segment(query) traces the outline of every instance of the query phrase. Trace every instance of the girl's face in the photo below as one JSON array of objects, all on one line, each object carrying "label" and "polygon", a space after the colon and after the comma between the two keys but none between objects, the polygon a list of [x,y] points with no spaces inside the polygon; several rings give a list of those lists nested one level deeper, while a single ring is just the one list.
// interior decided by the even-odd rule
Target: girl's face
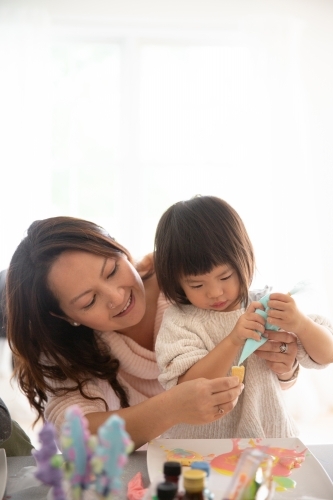
[{"label": "girl's face", "polygon": [[240,289],[239,280],[236,272],[228,265],[215,266],[212,271],[206,274],[185,276],[181,278],[180,282],[181,286],[189,301],[198,308],[212,310],[227,312],[239,309],[240,304],[235,302],[239,294]]},{"label": "girl's face", "polygon": [[65,319],[71,323],[76,322],[99,331],[105,331],[120,330],[136,324],[141,320],[144,315],[146,306],[144,287],[140,276],[124,254],[120,253],[107,258],[86,252],[78,251],[64,251],[51,267],[48,278],[48,284],[51,290],[58,299],[61,308],[65,315]]}]

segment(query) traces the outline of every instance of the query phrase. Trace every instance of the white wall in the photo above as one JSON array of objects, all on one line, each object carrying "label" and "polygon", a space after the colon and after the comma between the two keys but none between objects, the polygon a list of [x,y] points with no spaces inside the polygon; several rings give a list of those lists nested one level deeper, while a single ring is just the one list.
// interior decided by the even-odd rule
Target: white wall
[{"label": "white wall", "polygon": [[[313,258],[326,263],[320,278],[328,298],[329,308],[333,317],[333,205],[331,173],[333,166],[333,28],[333,2],[329,0],[278,0],[274,1],[258,0],[163,0],[121,0],[117,1],[87,0],[56,0],[47,2],[52,24],[59,27],[69,23],[77,26],[94,26],[134,34],[159,33],[167,37],[180,27],[184,37],[202,36],[214,40],[221,36],[222,31],[237,32],[258,44],[264,44],[277,60],[281,71],[285,71],[285,66],[290,65],[289,75],[290,81],[285,76],[279,81],[279,74],[277,69],[275,116],[276,122],[271,132],[278,139],[271,152],[276,171],[268,174],[280,188],[275,190],[273,197],[259,192],[265,211],[268,203],[280,204],[281,220],[298,211],[300,216],[299,224],[288,232],[275,257],[279,259],[279,252],[290,252],[290,258],[296,260],[298,255],[292,252],[296,239],[304,238],[304,243],[297,252],[299,256],[305,246],[314,246]],[[251,231],[254,217],[254,212],[245,213],[243,207],[239,206]],[[257,245],[259,262],[263,260],[267,250],[261,243]],[[268,235],[267,241],[273,241],[276,234],[273,229]],[[133,243],[128,235],[123,234],[131,249]],[[266,228],[269,223],[268,217],[263,214]],[[293,104],[285,108],[284,102]],[[275,219],[279,212],[274,211]],[[301,86],[295,84],[296,78]]]}]

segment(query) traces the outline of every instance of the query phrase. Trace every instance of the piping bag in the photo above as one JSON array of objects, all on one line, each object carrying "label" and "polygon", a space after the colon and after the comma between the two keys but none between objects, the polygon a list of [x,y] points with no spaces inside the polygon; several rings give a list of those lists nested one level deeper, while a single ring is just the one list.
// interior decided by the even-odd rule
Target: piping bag
[{"label": "piping bag", "polygon": [[[256,350],[268,340],[268,339],[262,336],[260,337],[262,338],[258,341],[248,338],[245,343],[239,360],[238,365],[239,366]],[[280,328],[267,322],[268,312],[269,309],[267,305],[271,294],[268,294],[264,296],[258,301],[264,306],[264,310],[256,309],[255,312],[261,316],[266,320],[265,329],[270,330],[278,331]],[[288,293],[290,296],[298,292],[302,291],[308,287],[309,283],[305,281],[299,281]],[[261,332],[256,332],[258,333],[261,335]]]}]

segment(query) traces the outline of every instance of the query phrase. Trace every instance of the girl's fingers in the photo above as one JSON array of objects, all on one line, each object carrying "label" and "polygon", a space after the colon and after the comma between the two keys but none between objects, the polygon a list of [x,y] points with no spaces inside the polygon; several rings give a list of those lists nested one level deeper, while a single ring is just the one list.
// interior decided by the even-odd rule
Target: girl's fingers
[{"label": "girl's fingers", "polygon": [[292,296],[287,294],[277,293],[270,293],[270,298],[267,304],[269,308],[279,308],[279,307],[283,302],[284,304],[294,302],[294,300]]},{"label": "girl's fingers", "polygon": [[256,309],[259,309],[264,310],[264,305],[257,301],[253,301],[249,306],[248,305],[247,312],[255,312]]},{"label": "girl's fingers", "polygon": [[260,331],[262,333],[266,332],[265,331],[265,325],[262,323],[256,321],[252,322],[254,323],[253,325],[253,329],[256,330]]}]

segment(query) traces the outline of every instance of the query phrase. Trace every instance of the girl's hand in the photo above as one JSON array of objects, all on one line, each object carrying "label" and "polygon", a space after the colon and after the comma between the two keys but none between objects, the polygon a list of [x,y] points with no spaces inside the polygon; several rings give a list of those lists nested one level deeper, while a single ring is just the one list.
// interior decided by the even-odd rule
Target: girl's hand
[{"label": "girl's hand", "polygon": [[269,308],[267,321],[283,330],[290,332],[294,332],[296,334],[304,328],[304,324],[307,320],[305,315],[297,308],[295,301],[291,295],[279,293],[272,293],[268,302],[268,306]]},{"label": "girl's hand", "polygon": [[[277,375],[280,380],[284,379],[288,380],[292,374],[293,367],[295,367],[295,363],[297,352],[297,337],[292,333],[284,331],[279,331],[265,330],[265,336],[269,339],[253,353],[265,360],[269,368]],[[283,347],[285,343],[286,347]]]},{"label": "girl's hand", "polygon": [[264,333],[265,329],[265,319],[254,311],[257,309],[265,310],[263,306],[260,302],[252,302],[248,307],[244,314],[239,318],[233,330],[229,335],[230,339],[234,345],[242,346],[246,340],[246,339],[251,338],[258,341],[262,338],[259,333]]}]

